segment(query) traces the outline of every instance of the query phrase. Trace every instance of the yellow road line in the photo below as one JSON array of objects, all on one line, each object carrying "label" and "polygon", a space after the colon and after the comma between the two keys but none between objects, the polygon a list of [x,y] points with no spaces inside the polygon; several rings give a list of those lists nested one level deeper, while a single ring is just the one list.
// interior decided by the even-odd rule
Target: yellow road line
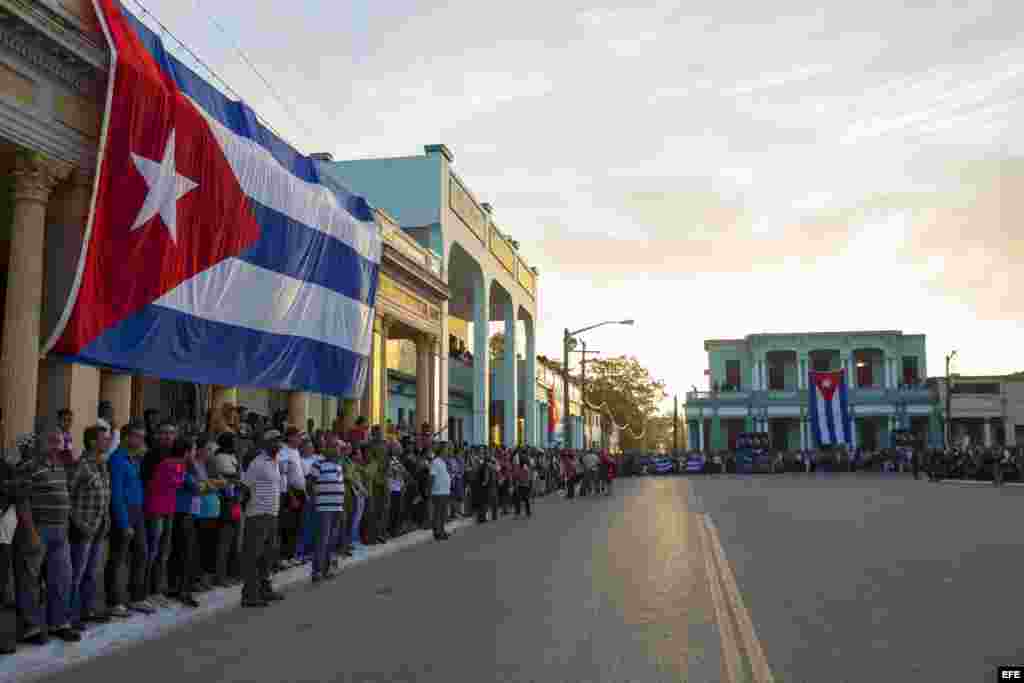
[{"label": "yellow road line", "polygon": [[721,580],[735,616],[741,640],[748,655],[755,683],[774,683],[774,679],[752,621],[743,601],[731,567],[724,553],[716,525],[706,513],[703,517],[704,526],[710,540],[710,545],[719,567]]},{"label": "yellow road line", "polygon": [[[719,575],[715,568],[713,558],[712,542],[705,525],[701,520],[698,524],[701,548],[713,603],[721,641],[722,656],[727,674],[727,683],[739,683],[741,674],[744,670],[742,658],[736,640],[733,623],[728,610],[720,583]],[[705,517],[698,514],[698,518]]]}]

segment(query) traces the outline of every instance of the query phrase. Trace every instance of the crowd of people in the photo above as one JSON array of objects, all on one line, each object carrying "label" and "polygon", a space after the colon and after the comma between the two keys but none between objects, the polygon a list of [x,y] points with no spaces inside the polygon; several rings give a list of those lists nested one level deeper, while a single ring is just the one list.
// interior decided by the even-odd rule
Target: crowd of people
[{"label": "crowd of people", "polygon": [[336,577],[343,558],[376,544],[386,544],[414,530],[431,530],[437,542],[449,539],[448,522],[465,516],[483,523],[511,513],[532,517],[532,499],[564,488],[568,497],[610,494],[616,462],[606,454],[478,447],[435,441],[428,434],[400,438],[386,428],[369,428],[362,417],[347,431],[340,420],[329,430],[303,430],[276,417],[274,421],[235,419],[208,421],[203,432],[165,420],[149,410],[143,420],[114,429],[109,405],[101,405],[97,423],[84,430],[80,442],[70,433],[72,415],[62,410],[56,429],[19,438],[17,455],[0,463],[0,652],[13,653],[17,642],[43,644],[53,637],[76,643],[89,625],[153,613],[176,604],[197,608],[197,595],[215,588],[241,585],[242,606],[257,608],[285,599],[272,583],[274,573],[306,564],[315,583]]}]

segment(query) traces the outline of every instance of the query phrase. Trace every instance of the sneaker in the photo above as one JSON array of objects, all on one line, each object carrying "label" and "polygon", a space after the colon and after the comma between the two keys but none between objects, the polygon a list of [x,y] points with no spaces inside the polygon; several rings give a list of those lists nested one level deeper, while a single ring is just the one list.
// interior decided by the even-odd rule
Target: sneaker
[{"label": "sneaker", "polygon": [[21,636],[20,641],[25,643],[37,645],[45,645],[49,639],[46,633],[45,633],[39,628],[32,628],[27,631]]},{"label": "sneaker", "polygon": [[112,618],[109,614],[110,613],[99,612],[95,613],[89,613],[83,616],[83,622],[96,623],[109,623]]},{"label": "sneaker", "polygon": [[243,600],[241,604],[244,607],[251,608],[266,607],[270,604],[266,600],[262,599],[257,599],[255,600]]},{"label": "sneaker", "polygon": [[317,583],[321,581],[321,577],[322,578],[320,574],[312,574],[311,579],[313,583]]},{"label": "sneaker", "polygon": [[142,600],[144,601],[133,602],[128,605],[129,610],[143,614],[152,614],[156,611],[156,607],[148,600]]},{"label": "sneaker", "polygon": [[172,605],[171,601],[166,597],[162,595],[151,596],[150,600],[152,604],[159,608],[170,608]]},{"label": "sneaker", "polygon": [[263,593],[263,599],[268,602],[275,602],[279,601],[284,600],[285,596],[282,594],[271,589]]},{"label": "sneaker", "polygon": [[54,633],[57,637],[66,642],[80,642],[82,638],[80,632],[72,628],[68,624],[55,630]]},{"label": "sneaker", "polygon": [[179,597],[179,601],[186,606],[194,609],[199,607],[200,603],[190,594],[183,594]]},{"label": "sneaker", "polygon": [[111,609],[109,613],[111,617],[120,619],[123,618],[129,618],[131,615],[131,611],[123,605],[116,605]]}]

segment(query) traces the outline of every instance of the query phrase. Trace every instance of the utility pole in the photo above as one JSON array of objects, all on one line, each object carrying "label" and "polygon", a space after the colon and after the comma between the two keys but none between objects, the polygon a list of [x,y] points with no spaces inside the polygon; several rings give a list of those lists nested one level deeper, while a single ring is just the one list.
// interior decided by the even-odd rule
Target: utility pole
[{"label": "utility pole", "polygon": [[950,370],[951,360],[957,355],[957,351],[953,350],[952,352],[945,356],[945,389],[946,393],[945,398],[945,425],[944,425],[945,447],[948,451],[951,447],[952,441],[951,403],[952,389]]},{"label": "utility pole", "polygon": [[567,449],[572,448],[571,433],[571,426],[569,386],[569,356],[570,344],[572,337],[568,328],[565,327],[563,341],[563,397],[564,401],[563,408],[563,448]]},{"label": "utility pole", "polygon": [[679,447],[678,436],[679,438],[678,403],[678,395],[674,395],[673,436],[673,455],[678,455]]},{"label": "utility pole", "polygon": [[587,354],[597,354],[602,352],[587,349],[585,339],[580,341],[582,347],[582,351],[573,351],[582,354],[581,367],[581,384],[580,388],[581,400],[581,414],[583,417],[583,426],[584,448],[588,449],[590,445],[589,436],[589,430],[587,408],[585,397],[586,379],[586,366],[588,362]]}]

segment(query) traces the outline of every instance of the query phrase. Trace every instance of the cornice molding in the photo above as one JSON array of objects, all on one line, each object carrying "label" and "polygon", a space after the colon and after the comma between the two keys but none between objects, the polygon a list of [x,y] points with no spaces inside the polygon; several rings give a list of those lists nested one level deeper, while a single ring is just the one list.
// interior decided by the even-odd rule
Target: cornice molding
[{"label": "cornice molding", "polygon": [[98,84],[105,78],[108,62],[106,51],[97,46],[68,20],[42,3],[25,0],[0,0],[0,44],[76,91],[87,96],[98,96]]},{"label": "cornice molding", "polygon": [[450,299],[450,290],[446,283],[421,265],[411,259],[399,250],[385,242],[382,255],[395,265],[399,267],[419,283],[430,288],[440,301]]}]

